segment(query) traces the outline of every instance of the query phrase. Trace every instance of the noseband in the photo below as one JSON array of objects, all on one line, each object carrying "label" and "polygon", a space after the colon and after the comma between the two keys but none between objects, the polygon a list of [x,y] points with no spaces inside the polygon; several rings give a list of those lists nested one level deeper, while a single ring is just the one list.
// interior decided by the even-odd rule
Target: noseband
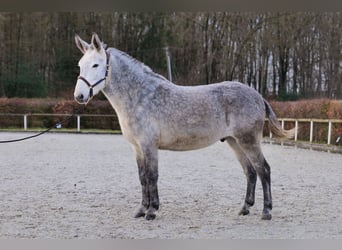
[{"label": "noseband", "polygon": [[79,79],[86,83],[86,84],[89,88],[89,99],[93,97],[93,88],[95,87],[103,81],[105,81],[108,76],[109,68],[109,63],[110,55],[106,50],[106,72],[104,77],[98,80],[98,81],[93,84],[92,84],[86,79],[83,76],[79,75],[77,79]]}]

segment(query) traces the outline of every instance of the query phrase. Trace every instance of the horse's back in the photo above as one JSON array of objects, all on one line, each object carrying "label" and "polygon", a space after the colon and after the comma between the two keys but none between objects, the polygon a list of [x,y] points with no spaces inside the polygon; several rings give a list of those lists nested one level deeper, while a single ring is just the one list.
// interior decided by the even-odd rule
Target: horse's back
[{"label": "horse's back", "polygon": [[224,82],[220,83],[193,87],[182,87],[178,86],[174,89],[170,91],[170,96],[161,102],[165,105],[159,113],[158,120],[160,132],[159,143],[159,148],[163,149],[180,150],[189,150],[206,147],[225,137],[249,133],[257,127],[263,126],[265,116],[264,111],[263,98],[253,89],[243,84],[236,82]]},{"label": "horse's back", "polygon": [[213,114],[217,117],[227,116],[225,120],[229,119],[228,116],[244,123],[246,119],[253,121],[258,120],[264,120],[265,116],[265,106],[263,97],[253,88],[239,82],[224,81],[224,82],[193,87],[180,87],[180,91],[184,96],[188,96],[189,102],[196,104],[192,109],[195,113],[199,110],[203,113],[202,109]]}]

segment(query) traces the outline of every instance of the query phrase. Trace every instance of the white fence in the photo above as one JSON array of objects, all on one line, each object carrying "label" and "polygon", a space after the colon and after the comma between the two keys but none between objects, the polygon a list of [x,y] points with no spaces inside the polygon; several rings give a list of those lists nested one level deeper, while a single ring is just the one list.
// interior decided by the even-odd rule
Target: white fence
[{"label": "white fence", "polygon": [[[332,120],[326,119],[305,119],[283,118],[279,118],[279,122],[280,121],[283,128],[285,127],[285,123],[289,122],[293,124],[294,122],[295,132],[295,136],[294,141],[298,141],[299,133],[308,132],[306,128],[304,132],[303,129],[298,125],[303,123],[309,124],[309,141],[311,144],[314,140],[314,128],[316,124],[324,124],[327,128],[327,133],[326,142],[328,145],[332,143],[333,133],[333,125],[342,124],[342,120],[330,119]],[[0,117],[11,117],[15,116],[18,117],[22,117],[22,124],[23,130],[28,130],[29,126],[28,119],[30,117],[67,117],[72,115],[70,114],[56,114],[42,113],[20,114],[16,114],[0,113]],[[105,117],[110,118],[117,119],[115,115],[95,114],[75,114],[76,120],[77,120],[76,125],[76,131],[79,132],[81,131],[82,121],[82,117],[99,117],[97,118]],[[341,144],[342,138],[342,134],[334,134],[335,138],[339,138]],[[272,134],[270,131],[269,137],[272,138]],[[333,143],[337,144],[336,143],[336,139]],[[0,128],[1,129],[5,128]]]},{"label": "white fence", "polygon": [[[40,113],[20,114],[14,114],[0,113],[0,118],[1,120],[1,116],[6,117],[22,117],[22,122],[23,130],[26,131],[29,129],[29,125],[28,120],[29,117],[64,117],[62,118],[72,117],[72,114],[60,114]],[[81,118],[84,117],[104,117],[111,118],[115,119],[117,117],[115,115],[97,114],[74,114],[73,117],[75,117],[77,121],[77,123],[76,128],[77,132],[81,132]]]},{"label": "white fence", "polygon": [[[314,125],[317,124],[325,124],[327,127],[327,136],[326,140],[328,145],[331,144],[332,140],[332,128],[333,124],[342,124],[342,120],[336,119],[305,119],[285,118],[281,118],[277,119],[281,122],[282,129],[285,125],[285,122],[289,122],[294,123],[295,127],[295,134],[294,141],[297,141],[299,133],[302,132],[299,126],[299,123],[307,123],[310,125],[309,130],[309,142],[311,143],[313,142],[314,132]],[[336,140],[335,143],[339,143],[342,138],[342,134],[338,134],[340,135],[335,135],[335,137],[339,138],[337,142]],[[271,131],[269,137],[272,138],[272,134]]]}]

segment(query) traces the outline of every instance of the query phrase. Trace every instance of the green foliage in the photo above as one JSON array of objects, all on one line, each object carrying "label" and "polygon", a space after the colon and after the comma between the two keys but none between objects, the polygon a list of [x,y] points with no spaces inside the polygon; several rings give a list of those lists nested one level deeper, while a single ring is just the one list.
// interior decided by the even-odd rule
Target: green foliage
[{"label": "green foliage", "polygon": [[166,71],[165,55],[164,48],[173,44],[175,39],[170,26],[171,25],[170,20],[167,16],[156,13],[152,18],[151,22],[147,25],[149,27],[143,37],[138,49],[139,52],[138,55],[144,63],[148,65],[153,68],[157,69],[160,71]]},{"label": "green foliage", "polygon": [[48,92],[47,85],[44,81],[39,71],[39,69],[36,65],[29,62],[25,62],[18,64],[17,70],[18,74],[13,74],[9,73],[2,76],[0,80],[5,83],[5,89],[7,97],[25,97],[29,98],[38,97],[46,97]]},{"label": "green foliage", "polygon": [[79,73],[79,69],[77,64],[78,62],[77,58],[80,58],[81,54],[78,50],[73,50],[70,48],[65,46],[61,46],[61,47],[56,48],[56,62],[54,66],[54,70],[53,74],[56,81],[70,82],[70,81],[74,82],[76,80],[75,78]]},{"label": "green foliage", "polygon": [[299,99],[299,95],[295,93],[289,93],[283,92],[279,94],[276,99],[278,101],[297,101]]},{"label": "green foliage", "polygon": [[231,80],[238,80],[256,88],[261,93],[271,95],[278,100],[296,100],[300,98],[315,98],[319,97],[342,98],[341,57],[342,18],[340,12],[328,13],[314,13],[310,12],[292,13],[281,12],[277,13],[189,12],[158,13],[152,12],[129,13],[125,12],[77,12],[48,13],[44,12],[26,13],[0,12],[0,90],[0,97],[72,97],[72,92],[78,73],[77,63],[81,56],[74,42],[74,35],[78,34],[88,42],[92,32],[97,32],[109,47],[115,47],[126,52],[149,66],[158,73],[167,76],[166,58],[164,48],[170,46],[173,81],[180,85],[194,85]]}]

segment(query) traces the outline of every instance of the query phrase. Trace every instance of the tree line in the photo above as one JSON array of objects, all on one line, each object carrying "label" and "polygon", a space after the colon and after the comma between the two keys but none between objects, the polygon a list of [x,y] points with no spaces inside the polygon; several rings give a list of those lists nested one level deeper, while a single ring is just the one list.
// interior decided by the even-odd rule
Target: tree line
[{"label": "tree line", "polygon": [[320,13],[304,12],[288,12],[264,13],[244,12],[240,13],[226,12],[175,12],[170,13],[144,12],[139,13],[123,12],[102,13],[98,12],[42,12],[26,13],[0,12],[0,97],[59,97],[70,98],[79,72],[77,63],[81,56],[74,43],[74,35],[78,34],[88,42],[93,32],[97,32],[106,44],[126,52],[149,66],[155,71],[167,77],[166,48],[170,50],[173,82],[180,85],[189,85],[208,84],[228,80],[237,80],[254,87],[265,97],[286,100],[305,98],[325,97],[335,99],[342,98],[342,18],[339,12]]}]

